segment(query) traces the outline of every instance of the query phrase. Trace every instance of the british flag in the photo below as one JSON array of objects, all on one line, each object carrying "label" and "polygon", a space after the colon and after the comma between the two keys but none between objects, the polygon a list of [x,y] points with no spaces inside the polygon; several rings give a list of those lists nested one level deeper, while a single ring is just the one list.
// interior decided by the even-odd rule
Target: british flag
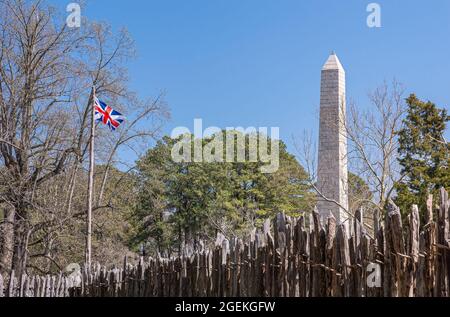
[{"label": "british flag", "polygon": [[116,111],[96,97],[94,97],[95,117],[95,122],[100,122],[106,125],[108,125],[111,130],[114,131],[124,122],[125,118],[122,114]]}]

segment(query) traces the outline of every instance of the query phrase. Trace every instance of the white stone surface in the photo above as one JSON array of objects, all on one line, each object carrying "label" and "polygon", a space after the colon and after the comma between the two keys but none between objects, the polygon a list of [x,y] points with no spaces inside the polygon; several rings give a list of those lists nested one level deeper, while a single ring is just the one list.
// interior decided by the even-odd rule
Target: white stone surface
[{"label": "white stone surface", "polygon": [[331,211],[338,223],[344,223],[348,218],[347,213],[335,203],[326,200],[335,201],[348,210],[348,184],[347,141],[346,134],[343,122],[346,118],[346,78],[345,71],[336,55],[333,52],[329,57],[322,70],[321,83],[320,124],[318,163],[318,181],[317,186],[322,195],[328,199],[324,199],[320,194],[318,200],[318,209],[323,221],[325,221]]}]

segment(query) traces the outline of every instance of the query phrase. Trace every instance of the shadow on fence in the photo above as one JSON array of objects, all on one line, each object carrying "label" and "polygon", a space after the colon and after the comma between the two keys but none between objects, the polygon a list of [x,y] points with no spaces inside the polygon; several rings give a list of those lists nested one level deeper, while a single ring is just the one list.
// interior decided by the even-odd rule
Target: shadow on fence
[{"label": "shadow on fence", "polygon": [[109,270],[99,266],[73,276],[28,276],[16,277],[12,271],[8,285],[4,285],[4,280],[0,275],[0,296],[23,297],[150,297],[158,296],[215,297],[316,297],[325,296],[348,297],[395,297],[399,296],[438,297],[448,297],[450,285],[449,202],[447,192],[442,188],[439,208],[434,210],[433,199],[429,198],[425,212],[426,223],[420,232],[419,209],[414,205],[406,221],[402,222],[400,211],[392,202],[388,205],[386,215],[381,223],[374,219],[374,236],[369,236],[362,223],[362,212],[358,212],[352,222],[351,237],[343,225],[339,226],[331,216],[323,227],[317,212],[311,215],[307,227],[305,218],[291,218],[280,213],[272,223],[266,222],[263,230],[253,235],[246,241],[218,238],[215,249],[198,252],[191,255],[167,259],[157,258],[142,259],[138,265],[129,265],[125,259],[123,268]]}]

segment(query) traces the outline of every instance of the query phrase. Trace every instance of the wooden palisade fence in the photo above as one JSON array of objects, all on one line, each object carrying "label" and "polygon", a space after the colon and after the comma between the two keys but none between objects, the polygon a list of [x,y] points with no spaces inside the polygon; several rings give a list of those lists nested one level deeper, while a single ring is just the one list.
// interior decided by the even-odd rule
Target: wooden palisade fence
[{"label": "wooden palisade fence", "polygon": [[285,296],[314,297],[325,296],[348,297],[395,297],[399,296],[438,297],[450,297],[449,201],[447,192],[442,188],[439,208],[434,208],[432,196],[428,199],[425,215],[426,222],[421,232],[418,206],[413,206],[406,221],[402,222],[400,211],[391,201],[383,221],[374,220],[373,236],[369,235],[362,223],[362,212],[358,212],[352,222],[351,237],[343,226],[337,226],[334,217],[330,217],[323,227],[316,211],[307,221],[303,217],[296,219],[279,214],[272,225],[267,221],[262,231],[255,234],[245,242],[235,239],[229,241],[220,236],[214,249],[195,252],[190,255],[167,259],[157,258],[143,259],[135,266],[128,264],[126,258],[123,268],[108,270],[99,266],[75,276],[23,276],[19,278],[11,274],[8,285],[0,278],[0,296],[73,297],[129,296],[144,297],[162,296],[237,297],[281,297]]}]

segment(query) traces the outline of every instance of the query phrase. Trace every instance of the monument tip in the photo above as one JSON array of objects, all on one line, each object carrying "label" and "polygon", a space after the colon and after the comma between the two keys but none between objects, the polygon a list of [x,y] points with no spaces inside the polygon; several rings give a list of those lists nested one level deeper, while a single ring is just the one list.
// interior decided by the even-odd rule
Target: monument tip
[{"label": "monument tip", "polygon": [[323,65],[323,70],[333,70],[338,69],[344,71],[343,67],[339,60],[339,59],[334,51],[333,50],[331,54],[328,58],[324,66]]}]

